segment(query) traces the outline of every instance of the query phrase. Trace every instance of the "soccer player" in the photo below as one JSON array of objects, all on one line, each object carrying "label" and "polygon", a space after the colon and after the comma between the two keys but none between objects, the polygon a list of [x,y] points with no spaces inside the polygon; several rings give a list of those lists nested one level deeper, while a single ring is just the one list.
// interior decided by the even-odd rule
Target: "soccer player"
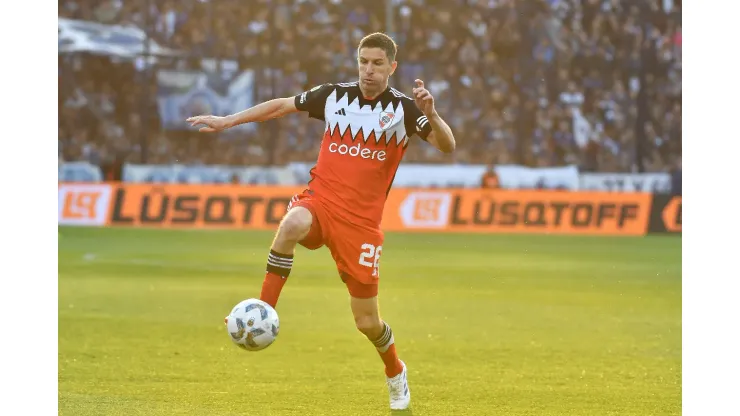
[{"label": "soccer player", "polygon": [[326,123],[317,163],[312,170],[307,189],[293,197],[275,235],[268,258],[260,299],[275,307],[282,289],[291,271],[296,244],[300,244],[311,250],[327,246],[350,295],[350,304],[356,326],[375,346],[385,366],[391,409],[406,409],[410,403],[406,366],[398,357],[391,327],[380,318],[378,302],[379,263],[384,237],[380,227],[385,201],[402,158],[411,138],[417,136],[443,152],[450,153],[455,149],[455,140],[451,130],[435,110],[434,99],[421,80],[416,79],[411,98],[388,85],[389,78],[397,68],[395,42],[386,34],[374,33],[363,38],[358,47],[359,80],[355,82],[319,85],[294,97],[273,99],[241,112],[225,117],[206,115],[188,118],[192,126],[202,125],[200,132],[216,132],[244,123],[265,121],[301,111]]}]

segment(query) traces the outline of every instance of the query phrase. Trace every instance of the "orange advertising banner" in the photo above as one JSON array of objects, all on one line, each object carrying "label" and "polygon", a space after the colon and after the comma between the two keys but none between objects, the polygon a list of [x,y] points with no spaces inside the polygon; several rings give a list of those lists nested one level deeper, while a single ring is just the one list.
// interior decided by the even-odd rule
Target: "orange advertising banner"
[{"label": "orange advertising banner", "polygon": [[[427,190],[392,189],[387,198],[382,226],[383,231],[411,231],[616,235],[643,235],[647,233],[653,196],[648,193],[613,193],[534,190],[483,190],[479,189]],[[230,184],[210,185],[167,184],[59,184],[59,223],[74,225],[100,225],[171,228],[232,228],[275,229],[284,215],[291,197],[305,189],[300,187],[247,186]]]},{"label": "orange advertising banner", "polygon": [[387,230],[425,230],[495,233],[585,234],[620,235],[644,235],[647,231],[651,205],[651,193],[609,193],[538,190],[496,190],[464,189],[459,190],[423,191],[400,190],[389,195],[382,227]]},{"label": "orange advertising banner", "polygon": [[253,187],[228,184],[218,185],[196,185],[174,184],[159,185],[143,184],[124,184],[118,186],[114,193],[110,210],[109,223],[113,225],[144,226],[171,228],[185,227],[190,228],[242,228],[269,229],[276,228],[285,213],[291,197],[303,188],[267,187]]},{"label": "orange advertising banner", "polygon": [[682,234],[682,195],[658,194],[653,196],[653,203],[652,212],[649,229],[649,233],[670,234]]}]

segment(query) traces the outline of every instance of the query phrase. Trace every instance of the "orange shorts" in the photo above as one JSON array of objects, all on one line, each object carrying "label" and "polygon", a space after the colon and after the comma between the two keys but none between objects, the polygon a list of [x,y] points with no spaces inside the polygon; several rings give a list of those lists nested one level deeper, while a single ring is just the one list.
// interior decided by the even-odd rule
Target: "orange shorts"
[{"label": "orange shorts", "polygon": [[298,206],[304,207],[310,211],[313,217],[312,226],[307,236],[298,243],[311,250],[315,250],[325,245],[328,247],[335,262],[341,279],[346,285],[351,296],[357,298],[370,298],[378,295],[379,269],[379,264],[384,236],[381,230],[350,223],[344,219],[329,212],[324,204],[316,198],[310,189],[292,197],[288,210]]}]

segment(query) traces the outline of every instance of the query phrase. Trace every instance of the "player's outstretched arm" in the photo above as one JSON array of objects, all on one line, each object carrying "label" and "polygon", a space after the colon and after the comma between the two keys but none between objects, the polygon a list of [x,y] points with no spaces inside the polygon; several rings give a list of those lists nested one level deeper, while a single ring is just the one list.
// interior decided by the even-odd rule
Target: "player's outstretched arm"
[{"label": "player's outstretched arm", "polygon": [[450,127],[438,114],[434,106],[434,99],[430,92],[424,88],[424,84],[422,80],[416,79],[416,88],[413,89],[413,94],[416,105],[426,115],[432,131],[426,138],[427,142],[434,146],[439,150],[445,153],[451,153],[455,150],[456,144],[454,136]]},{"label": "player's outstretched arm", "polygon": [[274,99],[260,104],[238,113],[223,117],[211,115],[201,115],[188,118],[187,120],[192,126],[205,125],[198,130],[201,132],[217,132],[242,124],[253,122],[261,122],[287,115],[298,111],[295,105],[294,97]]}]

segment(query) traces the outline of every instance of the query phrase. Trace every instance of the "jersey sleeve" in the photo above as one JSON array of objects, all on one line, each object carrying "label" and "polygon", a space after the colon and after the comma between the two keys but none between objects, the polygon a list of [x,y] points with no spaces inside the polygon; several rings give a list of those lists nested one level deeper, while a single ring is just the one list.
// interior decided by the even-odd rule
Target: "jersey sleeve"
[{"label": "jersey sleeve", "polygon": [[404,116],[405,128],[409,137],[413,136],[415,134],[419,136],[422,140],[426,141],[428,136],[432,131],[431,125],[426,116],[416,105],[414,101],[410,99],[404,99]]},{"label": "jersey sleeve", "polygon": [[295,106],[300,111],[308,112],[309,117],[324,121],[325,120],[324,113],[326,101],[327,98],[333,89],[333,84],[322,84],[300,94],[295,96]]}]

